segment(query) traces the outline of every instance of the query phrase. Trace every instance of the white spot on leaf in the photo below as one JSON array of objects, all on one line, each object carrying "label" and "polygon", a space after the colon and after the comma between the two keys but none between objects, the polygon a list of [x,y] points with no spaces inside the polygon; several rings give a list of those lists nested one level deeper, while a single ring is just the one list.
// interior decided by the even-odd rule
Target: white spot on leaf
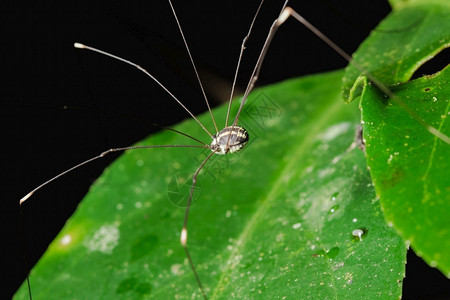
[{"label": "white spot on leaf", "polygon": [[120,237],[120,233],[117,227],[113,225],[105,225],[95,232],[91,238],[87,239],[84,243],[85,247],[91,252],[97,251],[101,252],[105,254],[111,254],[114,248],[118,245],[118,241]]},{"label": "white spot on leaf", "polygon": [[391,153],[387,161],[388,164],[390,164],[393,159],[393,155]]},{"label": "white spot on leaf", "polygon": [[301,227],[301,223],[295,223],[297,224],[293,224],[292,228],[295,229],[299,229]]},{"label": "white spot on leaf", "polygon": [[68,234],[65,235],[61,238],[60,243],[65,246],[66,245],[68,245],[70,243],[72,239],[70,235]]},{"label": "white spot on leaf", "polygon": [[321,138],[323,142],[327,142],[332,140],[341,135],[347,132],[350,127],[350,123],[348,122],[344,122],[332,126],[327,129],[321,136]]},{"label": "white spot on leaf", "polygon": [[319,175],[318,173],[319,178],[324,178],[334,173],[335,171],[335,169],[333,168],[325,168],[327,169],[323,169],[319,171]]},{"label": "white spot on leaf", "polygon": [[181,275],[185,272],[182,269],[182,264],[173,264],[171,267],[171,272],[175,275]]}]

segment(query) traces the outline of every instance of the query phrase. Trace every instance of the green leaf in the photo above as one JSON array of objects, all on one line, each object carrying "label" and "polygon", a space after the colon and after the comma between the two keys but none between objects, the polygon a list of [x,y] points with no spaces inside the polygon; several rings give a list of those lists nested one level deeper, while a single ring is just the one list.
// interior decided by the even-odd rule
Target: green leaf
[{"label": "green leaf", "polygon": [[[362,67],[380,81],[389,86],[408,81],[418,68],[442,50],[450,46],[450,1],[411,1],[395,10],[387,17],[379,25],[361,45],[353,56],[354,60]],[[359,94],[350,92],[357,78],[362,73],[358,69],[350,65],[347,69],[343,81],[343,97],[349,101],[353,101]]]},{"label": "green leaf", "polygon": [[[361,101],[364,138],[365,138],[368,163],[374,183],[387,219],[394,224],[403,238],[412,244],[414,250],[432,266],[437,266],[445,275],[450,276],[450,170],[450,149],[449,145],[433,136],[399,106],[389,102],[372,87],[367,85]],[[450,104],[450,66],[434,76],[428,76],[394,87],[393,92],[417,113],[423,115],[427,123],[448,135],[450,131],[449,114]]]},{"label": "green leaf", "polygon": [[[450,94],[449,90],[450,74],[448,69],[434,76],[429,76],[407,83],[415,71],[426,61],[432,59],[435,54],[450,45],[450,1],[426,1],[412,0],[397,3],[394,12],[380,24],[354,55],[355,60],[380,81],[386,84],[397,97],[391,101],[375,91],[374,87],[368,86],[366,78],[354,67],[348,67],[344,77],[343,94],[350,101],[365,93],[361,99],[363,130],[366,141],[368,163],[376,190],[387,218],[407,242],[411,244],[418,255],[422,256],[432,266],[437,266],[446,276],[450,276],[450,220],[447,215],[450,210],[450,170],[449,166],[450,146],[429,133],[416,119],[421,119],[449,137],[450,131],[447,119],[449,108]],[[416,114],[416,118],[404,109],[405,104]]]},{"label": "green leaf", "polygon": [[389,3],[394,10],[395,8],[400,6],[406,3],[408,3],[408,0],[388,0]]},{"label": "green leaf", "polygon": [[[288,81],[257,90],[250,96],[239,123],[249,131],[251,140],[246,149],[237,154],[225,156],[215,155],[200,174],[188,225],[190,251],[208,295],[213,299],[293,298],[301,299],[351,298],[400,298],[406,250],[403,241],[386,224],[369,175],[364,154],[354,143],[355,129],[360,120],[357,106],[343,104],[338,94],[342,71]],[[179,241],[185,209],[174,204],[185,198],[190,184],[181,182],[192,174],[209,151],[196,149],[152,149],[130,151],[124,154],[104,172],[32,272],[31,277],[33,296],[37,299],[145,299],[202,298]],[[193,142],[171,132],[164,132],[145,140],[140,144],[180,144]],[[196,123],[191,120],[178,125],[176,129],[198,136],[205,135]],[[225,118],[226,107],[213,110],[219,121]],[[26,288],[22,287],[15,299],[27,299]],[[200,120],[210,125],[205,114]],[[232,115],[238,110],[235,102]]]}]

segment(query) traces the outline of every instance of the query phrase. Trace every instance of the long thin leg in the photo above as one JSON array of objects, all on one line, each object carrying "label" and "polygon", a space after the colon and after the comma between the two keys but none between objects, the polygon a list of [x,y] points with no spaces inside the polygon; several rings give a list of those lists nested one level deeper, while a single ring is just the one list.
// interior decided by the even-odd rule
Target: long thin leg
[{"label": "long thin leg", "polygon": [[367,71],[359,64],[355,61],[344,51],[326,36],[322,33],[314,26],[305,19],[290,7],[287,7],[280,16],[279,20],[281,25],[289,16],[293,16],[297,20],[314,33],[321,39],[341,56],[345,59],[367,77],[380,89],[393,100],[396,104],[400,106],[407,112],[420,124],[428,131],[435,136],[450,145],[450,137],[449,137],[427,123],[413,110],[407,105],[388,88],[385,84],[380,81]]},{"label": "long thin leg", "polygon": [[[266,47],[266,43],[268,46],[275,32],[276,28],[272,25],[268,36],[265,41],[264,45],[257,62],[249,83],[244,94],[242,102],[236,117],[232,125],[232,131],[237,124],[238,118],[243,105],[246,100],[248,95],[253,87],[258,77],[259,71],[266,52],[269,46]],[[245,37],[241,46],[241,50],[236,70],[229,102],[227,114],[225,127],[229,126],[228,125],[229,115],[231,108],[232,99],[235,85],[243,53],[245,49],[245,44],[249,37],[251,33],[252,28],[263,2],[262,0],[250,26],[249,31],[246,37]],[[227,149],[230,142],[231,135],[229,135],[227,142]],[[286,0],[283,6],[282,11],[286,6],[289,0]]]},{"label": "long thin leg", "polygon": [[228,126],[229,116],[231,108],[232,99],[233,99],[236,82],[240,67],[240,65],[243,55],[244,50],[245,52],[246,46],[245,48],[246,43],[249,38],[256,19],[258,15],[264,1],[265,0],[262,0],[260,3],[251,23],[247,34],[244,38],[242,42],[239,56],[235,72],[231,90],[230,97],[228,103],[227,115],[226,117],[225,128]]},{"label": "long thin leg", "polygon": [[322,40],[336,52],[356,68],[367,77],[397,104],[410,114],[410,116],[428,131],[435,136],[450,145],[450,137],[441,132],[427,123],[422,118],[391,91],[387,86],[377,79],[358,63],[353,60],[349,54],[348,54],[325,35],[290,7],[284,7],[278,18],[275,21],[270,29],[268,36],[265,42],[244,95],[233,125],[236,125],[243,107],[250,92],[253,88],[258,78],[265,55],[270,45],[272,39],[275,34],[277,29],[291,16],[293,17],[311,31]]},{"label": "long thin leg", "polygon": [[82,162],[62,172],[41,184],[30,192],[20,199],[19,204],[21,205],[37,191],[59,178],[81,167],[90,163],[91,162],[104,157],[109,154],[115,152],[119,152],[129,150],[139,149],[158,148],[176,148],[180,147],[185,148],[209,148],[209,146],[189,145],[150,145],[148,146],[136,146],[117,148],[113,148],[105,151],[96,156]]},{"label": "long thin leg", "polygon": [[[269,30],[269,33],[265,41],[253,71],[251,77],[247,86],[237,114],[233,123],[233,127],[237,124],[240,114],[249,94],[254,87],[255,84],[258,79],[259,73],[266,54],[273,38],[277,30],[280,25],[277,18],[273,23]],[[286,7],[288,0],[286,0],[282,8],[280,15],[280,17]]]},{"label": "long thin leg", "polygon": [[[133,120],[142,122],[143,120],[126,114],[120,113],[113,111],[96,110],[88,109],[83,107],[73,106],[64,105],[62,108],[66,110],[76,110],[91,113],[101,114],[105,114],[109,116],[111,115],[119,117]],[[201,144],[206,146],[207,144],[192,136],[185,133],[166,126],[161,125],[156,123],[152,123],[153,126],[163,129],[171,131],[189,138]],[[149,122],[143,122],[147,124]]]},{"label": "long thin leg", "polygon": [[74,43],[74,47],[76,48],[89,50],[115,59],[121,61],[134,67],[138,69],[144,73],[148,76],[162,88],[182,107],[186,110],[193,119],[202,127],[205,132],[207,132],[210,137],[213,138],[212,134],[207,130],[204,126],[189,110],[185,105],[183,105],[181,101],[176,97],[159,81],[151,74],[146,70],[140,66],[130,61],[102,50],[92,47],[79,43]]},{"label": "long thin leg", "polygon": [[201,80],[199,75],[194,61],[192,56],[187,42],[181,26],[175,10],[171,0],[168,0],[169,3],[176,22],[181,35],[188,54],[189,56],[190,61],[193,67],[197,80],[199,84],[204,98],[207,106],[216,131],[217,132],[219,131],[215,120],[208,100]]},{"label": "long thin leg", "polygon": [[185,215],[180,237],[180,241],[184,249],[191,268],[193,272],[199,287],[205,300],[208,298],[202,284],[201,280],[199,276],[188,249],[187,242],[187,223],[189,214],[190,206],[192,202],[193,195],[198,175],[201,170],[206,163],[215,152],[211,152],[197,169],[193,176],[192,183],[188,200],[185,212]]},{"label": "long thin leg", "polygon": [[174,129],[169,127],[163,126],[155,123],[152,125],[159,127],[159,128],[171,131],[189,138],[205,146],[210,147],[207,144],[192,136],[180,131]]}]

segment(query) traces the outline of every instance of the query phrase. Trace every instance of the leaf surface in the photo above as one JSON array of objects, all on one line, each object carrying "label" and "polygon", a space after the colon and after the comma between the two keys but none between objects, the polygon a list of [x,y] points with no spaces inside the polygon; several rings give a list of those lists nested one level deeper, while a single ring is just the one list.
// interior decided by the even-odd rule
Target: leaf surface
[{"label": "leaf surface", "polygon": [[450,76],[449,67],[434,76],[427,76],[408,82],[416,70],[440,51],[450,46],[450,1],[430,1],[413,0],[397,2],[394,10],[373,32],[364,42],[354,55],[355,61],[388,87],[396,97],[390,100],[374,89],[355,67],[349,66],[343,80],[343,93],[349,102],[362,95],[360,102],[368,162],[374,184],[386,216],[409,245],[433,267],[438,267],[446,276],[450,278],[450,219],[448,215],[450,211],[450,145],[432,135],[418,120],[423,120],[424,124],[432,126],[446,136],[450,136],[450,127],[448,122],[450,99]]},{"label": "leaf surface", "polygon": [[[437,266],[445,275],[450,276],[450,160],[450,146],[427,131],[399,106],[391,103],[372,87],[368,85],[361,100],[364,137],[366,141],[368,163],[374,183],[387,219],[394,224],[403,238],[411,244],[418,255],[423,257],[432,266]],[[394,87],[392,91],[417,113],[426,117],[425,121],[443,133],[450,134],[449,112],[450,106],[450,66],[434,76],[428,76]]]},{"label": "leaf surface", "polygon": [[[378,25],[353,55],[354,61],[380,81],[389,86],[408,81],[417,69],[427,61],[431,59],[438,53],[444,49],[450,47],[450,2],[441,0],[421,1],[416,0],[403,3],[400,8],[395,10]],[[343,96],[348,101],[352,101],[359,96],[358,92],[352,93],[352,89],[361,91],[353,85],[361,72],[352,65],[346,68],[346,73],[343,79]]]},{"label": "leaf surface", "polygon": [[[386,223],[372,185],[364,154],[353,142],[360,113],[355,105],[344,105],[339,96],[342,71],[283,82],[253,91],[239,122],[249,131],[251,140],[246,149],[235,155],[214,157],[200,174],[188,225],[190,251],[210,299],[264,299],[391,298],[400,298],[406,251],[404,243]],[[30,275],[34,299],[188,299],[202,298],[179,241],[184,212],[181,206],[189,188],[189,181],[183,183],[196,169],[209,150],[189,149],[153,149],[130,151],[124,154],[103,173]],[[182,144],[192,142],[172,132],[164,132],[151,137],[140,144]],[[196,136],[205,135],[194,121],[186,121],[174,128]],[[224,119],[227,108],[221,107],[213,111],[218,119]],[[22,287],[15,299],[27,299],[26,288]],[[200,121],[210,124],[205,114]],[[238,110],[234,104],[232,115]]]}]

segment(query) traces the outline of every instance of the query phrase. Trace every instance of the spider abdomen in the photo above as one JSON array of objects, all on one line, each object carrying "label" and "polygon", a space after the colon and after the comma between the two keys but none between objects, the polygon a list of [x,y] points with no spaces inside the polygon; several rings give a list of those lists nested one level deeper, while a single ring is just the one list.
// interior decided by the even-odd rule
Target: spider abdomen
[{"label": "spider abdomen", "polygon": [[237,152],[243,148],[247,143],[249,139],[248,132],[243,127],[235,126],[228,126],[213,136],[213,139],[211,143],[211,150],[217,154],[224,155],[228,153],[232,153]]}]

